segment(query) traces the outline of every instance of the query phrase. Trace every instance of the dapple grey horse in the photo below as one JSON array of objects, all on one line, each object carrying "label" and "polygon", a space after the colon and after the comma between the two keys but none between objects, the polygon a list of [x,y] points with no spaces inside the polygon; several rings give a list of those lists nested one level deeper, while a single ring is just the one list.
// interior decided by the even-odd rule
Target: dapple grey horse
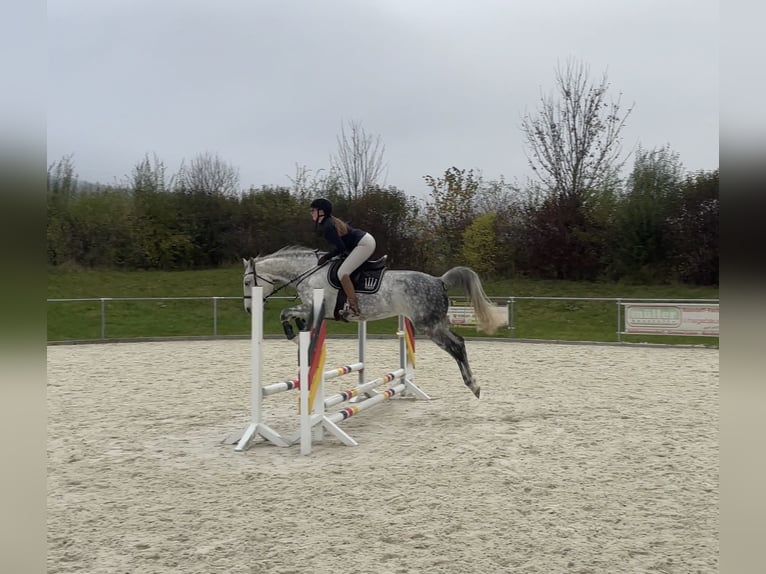
[{"label": "dapple grey horse", "polygon": [[[492,304],[485,294],[479,276],[470,268],[459,266],[449,270],[439,278],[418,271],[398,270],[386,270],[379,289],[375,294],[358,293],[360,313],[358,320],[375,320],[402,315],[409,317],[416,331],[426,335],[456,360],[465,384],[478,399],[481,389],[476,383],[469,365],[463,337],[451,330],[447,314],[449,303],[448,290],[456,286],[466,292],[472,304],[481,330],[491,334],[501,325],[496,314],[491,313]],[[287,337],[292,339],[295,335],[289,323],[293,319],[301,330],[309,321],[314,288],[325,289],[325,306],[327,318],[331,318],[338,291],[329,284],[326,269],[318,265],[318,257],[323,253],[304,247],[287,247],[268,255],[243,260],[244,268],[243,286],[245,311],[251,312],[251,288],[256,285],[263,287],[264,300],[284,286],[291,285],[295,288],[302,304],[283,310],[280,317]]]}]

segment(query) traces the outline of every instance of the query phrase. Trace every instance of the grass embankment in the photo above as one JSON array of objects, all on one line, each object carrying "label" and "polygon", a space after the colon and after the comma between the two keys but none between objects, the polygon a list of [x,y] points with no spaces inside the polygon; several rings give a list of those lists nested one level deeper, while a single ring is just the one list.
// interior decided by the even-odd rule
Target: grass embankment
[{"label": "grass embankment", "polygon": [[[250,321],[242,306],[241,267],[235,266],[225,269],[173,272],[149,271],[124,272],[116,271],[78,271],[50,270],[48,276],[48,299],[142,297],[236,297],[240,300],[217,300],[217,335],[243,335],[249,334]],[[615,302],[568,301],[523,301],[516,301],[513,307],[514,338],[589,341],[617,341],[617,306]],[[106,339],[144,337],[213,336],[213,303],[209,300],[187,301],[104,301]],[[492,297],[574,297],[706,299],[718,298],[718,288],[676,285],[646,286],[610,283],[594,283],[559,281],[518,280],[486,281],[485,290]],[[47,339],[51,341],[101,339],[101,301],[84,302],[54,302],[47,305]],[[622,335],[622,341],[640,342],[718,345],[718,338],[703,337],[652,336]],[[269,300],[266,306],[264,330],[266,334],[282,334],[278,317],[281,309],[295,304],[293,300]],[[396,330],[396,318],[367,324],[370,334],[393,334]],[[356,325],[330,321],[327,330],[331,334],[356,334]],[[481,335],[471,326],[455,329],[465,336]],[[494,336],[511,337],[511,332],[505,329]],[[294,291],[288,291],[286,295],[294,296]],[[453,294],[458,300],[462,293]]]}]

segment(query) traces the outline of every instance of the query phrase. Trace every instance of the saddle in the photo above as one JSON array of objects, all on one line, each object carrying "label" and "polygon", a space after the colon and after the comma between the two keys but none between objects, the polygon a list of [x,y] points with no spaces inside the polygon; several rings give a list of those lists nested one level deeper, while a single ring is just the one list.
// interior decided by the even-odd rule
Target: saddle
[{"label": "saddle", "polygon": [[[374,260],[368,260],[353,272],[350,277],[356,293],[372,294],[376,293],[380,288],[386,268],[387,255]],[[347,298],[338,277],[338,270],[344,259],[338,259],[332,261],[327,271],[327,279],[329,284],[338,291],[334,313],[336,320],[341,319],[340,312],[346,302]]]}]

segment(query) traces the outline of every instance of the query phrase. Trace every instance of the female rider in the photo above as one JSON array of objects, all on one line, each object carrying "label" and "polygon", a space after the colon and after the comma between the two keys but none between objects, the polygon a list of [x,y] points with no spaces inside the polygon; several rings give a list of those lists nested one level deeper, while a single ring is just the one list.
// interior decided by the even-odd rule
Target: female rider
[{"label": "female rider", "polygon": [[371,234],[360,229],[354,228],[347,223],[332,215],[332,203],[324,198],[318,198],[311,202],[311,214],[316,226],[321,227],[325,239],[331,244],[332,248],[329,252],[319,258],[318,265],[323,265],[337,255],[347,254],[343,262],[338,269],[338,276],[347,298],[347,302],[343,312],[344,317],[359,317],[359,309],[357,297],[351,279],[351,274],[373,255],[376,247],[376,241]]}]

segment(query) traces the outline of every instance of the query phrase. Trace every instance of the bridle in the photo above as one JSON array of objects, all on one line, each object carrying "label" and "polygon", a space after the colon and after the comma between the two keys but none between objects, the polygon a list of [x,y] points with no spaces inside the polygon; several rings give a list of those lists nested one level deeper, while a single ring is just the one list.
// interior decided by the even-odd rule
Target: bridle
[{"label": "bridle", "polygon": [[[276,293],[294,283],[296,288],[301,282],[326,265],[328,263],[324,263],[300,274],[294,278],[275,288],[269,295],[264,297],[263,300],[265,302]],[[251,263],[253,267],[251,271],[246,271],[243,276],[243,280],[250,275],[252,275],[254,279],[254,285],[257,286],[259,280],[275,287],[277,283],[257,273],[255,269],[255,260]],[[250,294],[243,295],[244,299],[252,299],[252,295]]]},{"label": "bridle", "polygon": [[[255,264],[253,261],[253,269],[250,271],[246,271],[243,276],[243,281],[249,276],[253,276],[254,282],[254,286],[258,286],[258,282],[259,280],[274,286],[275,282],[270,280],[267,278],[257,274],[255,271]],[[242,296],[245,299],[252,299],[252,295],[251,292]],[[276,289],[267,296],[263,298],[264,302],[278,290]]]}]

